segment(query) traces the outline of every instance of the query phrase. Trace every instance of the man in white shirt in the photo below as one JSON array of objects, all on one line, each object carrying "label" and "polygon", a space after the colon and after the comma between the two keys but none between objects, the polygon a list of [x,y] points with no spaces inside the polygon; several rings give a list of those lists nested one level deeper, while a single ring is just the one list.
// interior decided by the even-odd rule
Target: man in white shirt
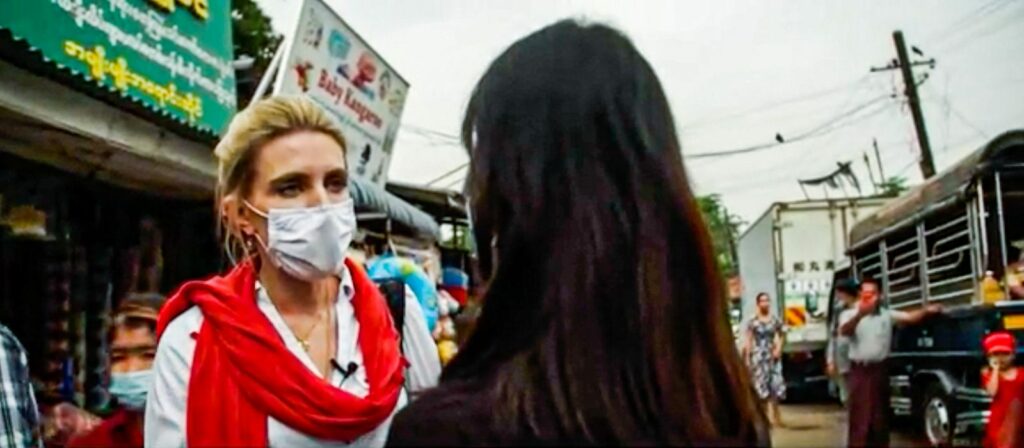
[{"label": "man in white shirt", "polygon": [[857,306],[843,311],[840,315],[839,333],[849,338],[849,355],[851,366],[847,379],[850,400],[847,404],[849,411],[848,446],[889,447],[889,381],[886,361],[890,352],[894,325],[913,325],[932,315],[943,312],[940,305],[927,305],[912,312],[892,310],[882,304],[877,283],[871,280],[867,280],[862,283],[860,291],[860,301]]}]

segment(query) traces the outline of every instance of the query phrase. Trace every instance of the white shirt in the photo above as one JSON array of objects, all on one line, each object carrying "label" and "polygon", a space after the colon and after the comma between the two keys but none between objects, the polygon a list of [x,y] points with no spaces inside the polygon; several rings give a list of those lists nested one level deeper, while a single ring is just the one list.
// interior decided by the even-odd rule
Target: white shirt
[{"label": "white shirt", "polygon": [[406,374],[406,386],[411,398],[415,399],[419,393],[437,386],[441,370],[441,365],[437,347],[432,335],[427,327],[426,319],[421,306],[411,288],[405,286],[404,326],[402,330],[402,342],[403,354],[411,365]]},{"label": "white shirt", "polygon": [[[893,329],[897,318],[906,318],[907,313],[882,307],[877,313],[869,314],[861,318],[853,334],[849,338],[849,348],[848,355],[850,360],[854,362],[865,362],[870,363],[884,361],[890,354]],[[839,325],[841,326],[852,320],[858,312],[857,306],[843,310],[839,317]]]},{"label": "white shirt", "polygon": [[[199,331],[203,318],[200,308],[193,307],[173,320],[162,335],[153,366],[154,380],[147,397],[144,434],[146,447],[163,448],[186,446],[186,410],[188,383],[196,344],[191,334]],[[351,301],[354,291],[351,274],[345,269],[339,291],[339,299],[335,302],[337,345],[336,359],[342,366],[354,361],[358,367],[355,374],[346,379],[335,368],[330,377],[331,384],[358,397],[365,397],[369,391],[362,353],[357,341],[359,326]],[[340,442],[312,438],[295,430],[268,416],[268,446],[281,448],[302,447],[384,447],[393,416],[407,404],[407,396],[403,389],[393,414],[373,431],[353,441],[351,445]],[[270,321],[283,340],[287,348],[310,370],[319,374],[311,358],[305,351],[263,289],[257,284],[257,300],[259,309]],[[407,375],[426,377],[421,373],[412,374],[418,367],[413,365]]]}]

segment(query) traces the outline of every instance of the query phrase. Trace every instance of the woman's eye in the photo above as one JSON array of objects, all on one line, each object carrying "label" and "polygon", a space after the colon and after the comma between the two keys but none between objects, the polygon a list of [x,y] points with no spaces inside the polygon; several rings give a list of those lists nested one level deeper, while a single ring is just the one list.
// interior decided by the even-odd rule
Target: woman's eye
[{"label": "woman's eye", "polygon": [[297,196],[301,191],[298,185],[292,184],[284,185],[277,188],[277,194],[288,197]]},{"label": "woman's eye", "polygon": [[332,192],[336,192],[340,193],[347,187],[347,183],[342,179],[327,180],[327,188]]}]

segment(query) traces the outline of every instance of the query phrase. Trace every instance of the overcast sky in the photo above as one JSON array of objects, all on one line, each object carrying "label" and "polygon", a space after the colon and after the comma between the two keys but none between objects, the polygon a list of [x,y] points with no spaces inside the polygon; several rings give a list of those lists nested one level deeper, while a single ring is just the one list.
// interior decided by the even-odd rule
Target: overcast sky
[{"label": "overcast sky", "polygon": [[[901,175],[919,183],[918,154],[911,117],[901,101],[883,98],[902,86],[896,71],[868,74],[871,66],[882,66],[895,56],[891,31],[902,29],[908,42],[938,61],[934,70],[917,67],[918,77],[929,71],[929,78],[921,87],[923,106],[937,164],[940,171],[1004,130],[1024,127],[1024,0],[871,0],[703,1],[539,0],[501,1],[381,0],[325,0],[412,85],[402,118],[403,124],[456,135],[469,93],[488,63],[515,40],[560,18],[577,17],[609,23],[629,35],[659,75],[673,107],[687,166],[699,193],[720,193],[731,211],[752,222],[771,202],[803,198],[795,179],[821,176],[833,170],[837,161],[852,161],[868,193],[870,181],[862,156],[877,137],[886,176]],[[390,172],[390,179],[422,184],[466,162],[464,149],[405,129],[400,132]],[[283,34],[294,30],[299,0],[257,0]],[[791,139],[812,132],[813,138],[732,157],[696,158],[686,157],[774,142],[776,133]],[[461,186],[461,173],[437,184]]]}]

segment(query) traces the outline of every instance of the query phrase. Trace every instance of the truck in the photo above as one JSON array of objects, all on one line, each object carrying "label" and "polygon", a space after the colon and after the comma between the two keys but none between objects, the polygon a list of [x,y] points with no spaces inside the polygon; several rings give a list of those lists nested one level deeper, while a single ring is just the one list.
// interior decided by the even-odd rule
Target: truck
[{"label": "truck", "polygon": [[[980,342],[993,331],[1007,331],[1024,341],[1024,296],[1019,279],[1024,270],[1024,129],[1009,131],[997,137],[946,170],[904,194],[851,228],[849,253],[854,276],[879,282],[884,307],[908,311],[935,303],[945,308],[942,314],[915,325],[894,329],[888,365],[891,414],[916,425],[933,446],[977,446],[988,420],[991,400],[980,382],[981,370],[987,363]],[[1024,360],[1024,347],[1017,346],[1017,366]],[[835,329],[837,313],[830,313],[829,326]]]},{"label": "truck", "polygon": [[746,337],[745,324],[756,315],[756,296],[763,291],[771,297],[773,314],[783,321],[785,334],[782,361],[783,372],[789,396],[824,397],[830,392],[830,382],[825,373],[825,351],[827,340],[827,319],[834,273],[837,265],[845,263],[849,231],[857,221],[883,206],[889,199],[881,197],[857,197],[853,198],[809,200],[773,203],[738,239],[739,272],[744,286],[740,306],[739,343],[741,347]]}]

